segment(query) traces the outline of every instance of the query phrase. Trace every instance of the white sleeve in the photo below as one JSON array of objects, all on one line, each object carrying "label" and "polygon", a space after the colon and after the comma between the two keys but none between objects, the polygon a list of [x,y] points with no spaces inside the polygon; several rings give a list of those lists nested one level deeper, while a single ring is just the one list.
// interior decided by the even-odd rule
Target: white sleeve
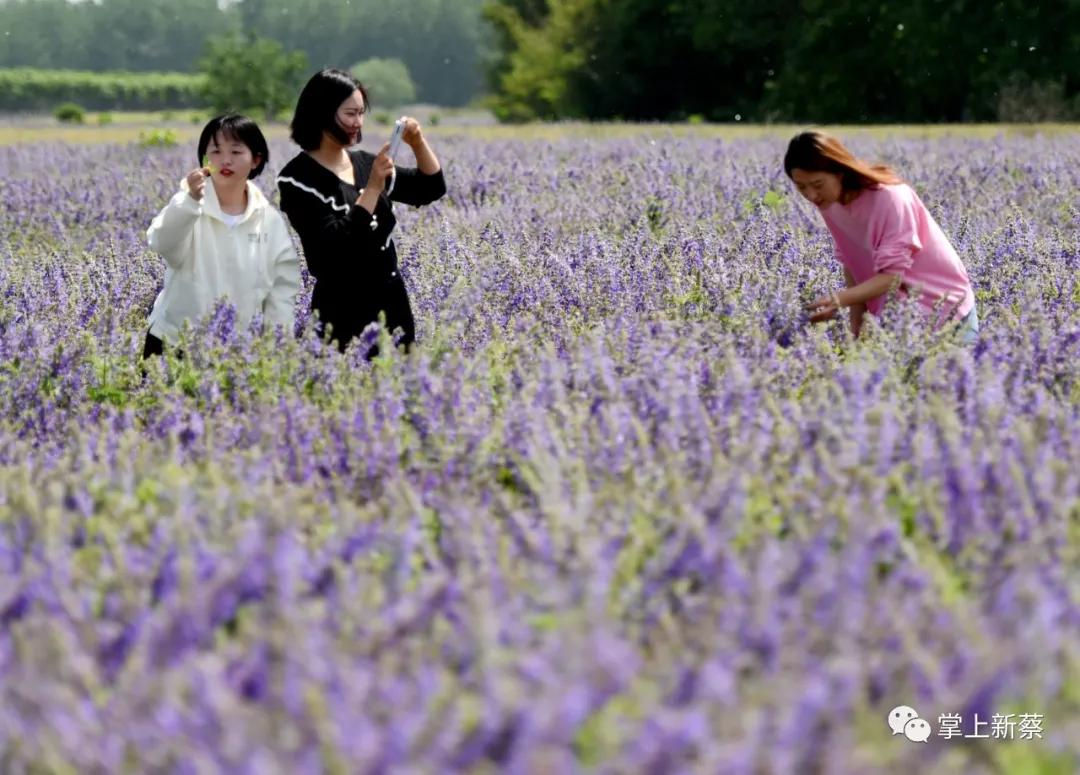
[{"label": "white sleeve", "polygon": [[194,224],[202,213],[202,204],[194,200],[187,192],[182,190],[176,193],[168,203],[153,220],[147,232],[149,246],[163,257],[167,264],[174,269],[179,269],[185,261],[193,254]]},{"label": "white sleeve", "polygon": [[270,325],[281,325],[291,334],[295,319],[295,300],[300,290],[300,264],[298,256],[283,220],[279,215],[276,220],[275,237],[273,248],[272,277],[271,290],[264,303],[263,316]]}]

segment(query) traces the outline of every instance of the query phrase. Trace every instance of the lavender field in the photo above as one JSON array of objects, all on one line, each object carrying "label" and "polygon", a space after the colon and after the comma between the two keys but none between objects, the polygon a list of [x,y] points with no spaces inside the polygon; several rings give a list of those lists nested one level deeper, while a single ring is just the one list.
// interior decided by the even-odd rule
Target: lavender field
[{"label": "lavender field", "polygon": [[[895,165],[918,191],[969,266],[983,323],[981,342],[968,349],[925,329],[901,306],[854,342],[840,324],[808,328],[801,304],[843,283],[821,217],[793,194],[780,166],[786,137],[673,137],[658,128],[613,138],[435,138],[451,192],[431,208],[400,213],[398,244],[420,331],[417,351],[364,362],[357,347],[343,357],[313,336],[304,292],[297,332],[259,335],[237,329],[225,305],[186,335],[185,357],[139,367],[147,316],[165,266],[145,245],[145,228],[194,161],[194,150],[44,143],[0,148],[0,773],[1076,773],[1080,757],[1080,135],[921,138],[850,133],[854,151]],[[978,739],[938,735],[941,714],[977,717],[1041,715],[1040,735]],[[897,705],[913,706],[936,730],[925,744],[892,733],[885,717]],[[295,150],[279,140],[263,188]]]}]

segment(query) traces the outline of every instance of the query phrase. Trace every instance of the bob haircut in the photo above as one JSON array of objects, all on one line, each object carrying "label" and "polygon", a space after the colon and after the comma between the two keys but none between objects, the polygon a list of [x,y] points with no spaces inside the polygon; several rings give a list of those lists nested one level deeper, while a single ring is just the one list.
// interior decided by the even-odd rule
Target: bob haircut
[{"label": "bob haircut", "polygon": [[836,138],[821,132],[807,131],[796,135],[790,142],[784,158],[784,169],[790,179],[795,168],[810,172],[825,172],[840,175],[844,190],[859,190],[903,182],[889,166],[868,163],[857,158]]},{"label": "bob haircut", "polygon": [[256,123],[249,117],[238,114],[224,114],[211,119],[202,131],[198,145],[198,165],[202,165],[209,143],[220,133],[223,139],[231,139],[245,144],[259,161],[249,174],[248,178],[253,179],[261,173],[269,159],[269,151],[266,139]]},{"label": "bob haircut", "polygon": [[328,133],[343,145],[348,145],[349,137],[338,124],[336,116],[338,107],[358,89],[363,97],[365,113],[370,106],[366,90],[359,80],[349,73],[339,69],[327,68],[312,76],[302,90],[297,102],[291,125],[291,137],[302,149],[310,151],[319,147],[324,132]]}]

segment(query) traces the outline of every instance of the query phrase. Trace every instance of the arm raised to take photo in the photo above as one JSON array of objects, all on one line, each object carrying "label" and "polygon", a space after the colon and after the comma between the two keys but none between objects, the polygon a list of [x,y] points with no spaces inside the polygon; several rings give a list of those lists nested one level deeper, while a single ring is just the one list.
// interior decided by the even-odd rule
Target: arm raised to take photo
[{"label": "arm raised to take photo", "polygon": [[414,118],[402,117],[405,124],[403,139],[411,147],[418,163],[415,168],[397,167],[388,186],[387,194],[392,200],[418,207],[431,203],[445,195],[447,189],[440,162],[424,136],[420,124]]}]

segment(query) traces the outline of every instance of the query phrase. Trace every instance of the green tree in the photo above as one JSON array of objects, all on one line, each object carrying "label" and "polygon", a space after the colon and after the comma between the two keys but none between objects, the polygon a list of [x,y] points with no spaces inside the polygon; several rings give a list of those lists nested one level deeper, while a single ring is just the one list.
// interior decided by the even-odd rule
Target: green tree
[{"label": "green tree", "polygon": [[415,101],[416,97],[416,88],[404,63],[399,59],[373,58],[354,65],[351,69],[352,73],[363,83],[373,103],[379,106],[394,107]]},{"label": "green tree", "polygon": [[102,0],[74,3],[66,0],[0,0],[0,66],[104,71],[115,70],[192,72],[207,36],[232,26],[231,17],[222,11],[215,0]]},{"label": "green tree", "polygon": [[91,37],[91,21],[87,5],[73,5],[64,0],[15,0],[0,3],[0,62],[0,67],[66,68],[79,69],[82,65]]},{"label": "green tree", "polygon": [[[290,51],[304,51],[315,69],[329,66],[340,67],[371,58],[396,58],[406,63],[420,100],[445,105],[468,104],[483,88],[482,62],[492,48],[490,29],[481,20],[481,0],[187,0],[0,0],[0,67],[62,68],[99,71],[112,70],[193,72],[209,36],[232,32],[279,41]],[[540,6],[544,0],[523,0]]]},{"label": "green tree", "polygon": [[302,52],[287,52],[281,44],[272,40],[260,38],[246,38],[234,33],[207,40],[205,55],[199,62],[199,69],[205,76],[204,96],[214,109],[220,111],[242,111],[262,114],[267,120],[271,120],[292,105],[307,74],[308,64],[306,55]]},{"label": "green tree", "polygon": [[496,95],[492,101],[496,114],[504,120],[561,117],[648,119],[679,119],[695,113],[715,119],[753,118],[769,79],[775,72],[781,58],[779,29],[776,20],[783,0],[761,0],[753,5],[727,0],[688,2],[648,0],[551,0],[544,15],[537,17],[537,8],[514,0],[489,3],[484,12],[502,49],[488,69]]},{"label": "green tree", "polygon": [[1063,100],[1080,90],[1080,2],[1031,3],[1024,0],[921,0],[917,2],[868,5],[857,0],[803,0],[795,17],[785,27],[784,64],[766,101],[770,110],[786,118],[803,121],[946,121],[997,120],[1002,89],[1018,80],[1041,86],[1058,85]]},{"label": "green tree", "polygon": [[807,122],[993,120],[1006,115],[1075,117],[1080,99],[1080,0],[1034,3],[1023,0],[886,0],[875,4],[852,0],[561,0],[488,0],[485,11],[498,50],[488,63],[496,113],[506,119],[557,117],[676,119],[698,114],[721,120],[781,120]]},{"label": "green tree", "polygon": [[757,110],[768,80],[780,67],[782,18],[790,0],[758,0],[751,4],[740,0],[622,0],[596,0],[595,25],[586,38],[589,48],[585,69],[577,73],[579,82],[575,89],[586,117],[615,116],[638,120],[679,119],[695,114],[718,120],[732,120],[738,114],[742,120],[763,119]]},{"label": "green tree", "polygon": [[90,3],[89,20],[92,26],[91,59],[81,65],[89,69],[112,69],[193,72],[207,37],[226,28],[227,19],[219,9],[215,0],[172,0],[165,2],[154,0],[101,0],[100,4]]},{"label": "green tree", "polygon": [[480,61],[489,49],[488,32],[481,19],[482,0],[355,0],[347,3],[342,0],[241,0],[232,11],[243,17],[244,27],[262,36],[287,42],[290,47],[307,52],[314,69],[326,67],[348,67],[349,63],[375,58],[395,58],[405,63],[417,89],[417,99],[444,105],[459,105],[469,102],[483,86]]},{"label": "green tree", "polygon": [[486,19],[495,26],[497,38],[509,46],[509,55],[494,68],[493,75],[497,95],[491,102],[495,114],[503,121],[522,121],[584,115],[584,106],[575,89],[581,79],[581,73],[589,59],[588,40],[596,24],[597,0],[548,0],[546,14],[538,19],[533,8],[527,5],[524,12],[514,3],[492,3],[486,10]]}]

